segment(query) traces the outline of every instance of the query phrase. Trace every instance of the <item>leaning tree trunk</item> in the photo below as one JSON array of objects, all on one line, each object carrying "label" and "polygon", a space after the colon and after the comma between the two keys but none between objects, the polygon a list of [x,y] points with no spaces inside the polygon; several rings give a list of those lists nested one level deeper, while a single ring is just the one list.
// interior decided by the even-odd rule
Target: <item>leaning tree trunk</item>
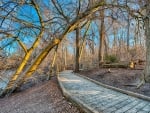
[{"label": "leaning tree trunk", "polygon": [[12,77],[11,81],[13,81],[17,80],[17,79],[22,71],[26,65],[32,53],[37,46],[38,46],[41,39],[44,33],[44,25],[40,11],[40,9],[38,5],[33,1],[32,3],[34,8],[35,8],[36,11],[38,15],[41,26],[41,29],[39,34],[37,38],[34,42],[31,48],[27,50],[25,55],[21,63],[17,69],[15,73]]},{"label": "leaning tree trunk", "polygon": [[144,73],[144,77],[145,81],[150,83],[150,6],[148,3],[147,10],[147,15],[145,16],[147,16],[144,21],[145,25],[145,29],[146,29],[145,33],[146,39],[146,63]]},{"label": "leaning tree trunk", "polygon": [[35,9],[36,9],[39,19],[41,25],[41,29],[39,34],[35,41],[34,42],[30,49],[26,50],[26,47],[20,43],[25,52],[25,55],[21,63],[14,74],[13,75],[5,88],[1,93],[0,91],[0,96],[8,93],[12,91],[10,90],[13,89],[14,85],[16,88],[17,84],[16,86],[16,81],[18,81],[18,80],[20,76],[19,76],[27,64],[27,62],[28,62],[31,55],[35,49],[36,48],[37,48],[44,33],[44,24],[42,20],[41,14],[39,10],[39,7],[33,0],[32,4]]},{"label": "leaning tree trunk", "polygon": [[[76,29],[82,19],[83,20],[85,18],[89,17],[90,15],[99,9],[99,7],[104,5],[104,2],[99,2],[92,7],[88,9],[83,13],[78,15],[78,19],[76,18],[70,22],[70,23],[66,28],[62,34],[59,39],[55,39],[52,43],[51,41],[49,45],[48,43],[48,47],[47,45],[46,47],[40,54],[28,70],[23,78],[23,80],[28,78],[32,76],[33,72],[35,71],[42,61],[47,55],[51,49],[57,45],[59,45],[60,42],[64,39],[67,34],[68,33]],[[17,86],[20,86],[22,82],[21,82],[17,84],[19,85]]]},{"label": "leaning tree trunk", "polygon": [[[88,17],[92,14],[90,13],[93,13],[99,9],[99,7],[104,5],[104,3],[102,2],[100,2],[96,4],[92,7],[86,10],[84,13],[80,14],[79,13],[78,19],[75,18],[66,28],[62,34],[62,36],[61,34],[59,39],[56,39],[52,41],[54,42],[49,42],[51,43],[47,46],[46,47],[35,60],[31,66],[26,72],[26,73],[21,76],[22,77],[24,78],[17,79],[16,83],[14,83],[18,85],[16,87],[16,85],[10,88],[9,87],[9,92],[12,92],[23,83],[24,79],[26,79],[32,76],[33,73],[37,68],[43,60],[46,57],[50,50],[56,46],[65,38],[66,34],[72,31],[76,28],[77,28],[77,27],[81,20],[83,20],[83,19]],[[1,94],[0,92],[0,96],[7,93],[7,89],[6,88],[4,91],[3,90]],[[42,23],[44,23],[41,20],[41,18],[39,18]],[[34,45],[36,46],[39,44],[37,43]],[[43,33],[39,33],[42,35],[43,35]],[[34,7],[37,8],[37,6]],[[34,5],[36,5],[35,3]],[[41,31],[43,31],[42,29]],[[43,29],[43,26],[42,27]]]},{"label": "leaning tree trunk", "polygon": [[24,77],[25,78],[29,78],[41,63],[47,55],[52,48],[53,48],[60,43],[60,40],[59,39],[55,39],[49,44],[50,45],[46,47],[36,59],[26,73]]}]

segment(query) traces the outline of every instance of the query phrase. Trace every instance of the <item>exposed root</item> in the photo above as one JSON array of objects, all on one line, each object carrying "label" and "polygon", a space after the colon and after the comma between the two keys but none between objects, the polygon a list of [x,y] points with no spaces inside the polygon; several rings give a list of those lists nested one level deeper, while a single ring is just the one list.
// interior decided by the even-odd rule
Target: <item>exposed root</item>
[{"label": "exposed root", "polygon": [[139,88],[143,85],[145,84],[145,77],[143,72],[142,76],[141,81],[137,86],[137,88]]},{"label": "exposed root", "polygon": [[133,87],[137,87],[137,85],[133,84],[124,84],[124,86]]},{"label": "exposed root", "polygon": [[111,73],[110,67],[108,70],[108,73]]},{"label": "exposed root", "polygon": [[137,86],[137,88],[139,88],[143,85],[145,84],[145,80],[144,79],[142,80],[141,81]]}]

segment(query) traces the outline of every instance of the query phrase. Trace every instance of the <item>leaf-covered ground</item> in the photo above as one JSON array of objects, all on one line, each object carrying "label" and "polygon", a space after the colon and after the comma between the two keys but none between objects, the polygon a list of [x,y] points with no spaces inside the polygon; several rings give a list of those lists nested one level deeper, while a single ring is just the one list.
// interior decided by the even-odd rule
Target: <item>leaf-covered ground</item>
[{"label": "leaf-covered ground", "polygon": [[0,99],[0,113],[80,113],[84,112],[82,111],[77,107],[73,104],[66,100],[63,96],[59,87],[56,77],[55,77],[50,80],[51,81],[46,81],[44,82],[27,89],[19,92],[17,93],[13,93],[11,96],[3,98]]},{"label": "leaf-covered ground", "polygon": [[140,82],[140,79],[142,75],[143,70],[135,70],[119,68],[114,68],[110,69],[110,72],[107,71],[109,71],[108,68],[99,68],[101,69],[96,69],[85,71],[81,71],[80,74],[81,74],[88,77],[100,82],[123,89],[138,93],[148,96],[150,96],[150,83],[147,83],[142,86],[138,89],[137,86]]}]

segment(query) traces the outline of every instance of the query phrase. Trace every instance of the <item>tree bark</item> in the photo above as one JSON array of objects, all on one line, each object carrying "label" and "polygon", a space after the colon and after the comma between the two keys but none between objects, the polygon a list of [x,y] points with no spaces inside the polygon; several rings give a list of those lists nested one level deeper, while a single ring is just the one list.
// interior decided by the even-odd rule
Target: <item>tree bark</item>
[{"label": "tree bark", "polygon": [[29,78],[37,68],[39,65],[44,59],[52,48],[53,48],[60,43],[60,40],[58,39],[54,39],[51,43],[50,45],[49,43],[49,46],[45,48],[42,52],[36,59],[26,73],[24,77],[25,78]]},{"label": "tree bark", "polygon": [[[40,40],[42,37],[44,33],[44,24],[39,10],[39,6],[33,1],[32,2],[33,6],[35,9],[38,15],[41,26],[40,32],[33,44],[31,48],[27,50],[25,50],[25,53],[26,53],[21,63],[14,74],[13,75],[8,83],[6,88],[4,89],[0,95],[2,95],[8,92],[9,93],[8,91],[12,89],[14,88],[12,87],[16,87],[15,84],[16,86],[16,81],[18,81],[20,73],[22,72],[28,61],[31,55],[34,50],[39,44]],[[25,49],[24,46],[24,45],[21,46]]]},{"label": "tree bark", "polygon": [[34,49],[38,46],[39,42],[39,40],[43,35],[44,31],[41,31],[41,32],[37,39],[34,43],[33,45],[28,51],[25,55],[21,63],[17,69],[15,73],[12,77],[11,81],[13,81],[17,80],[18,77],[24,68],[28,61]]},{"label": "tree bark", "polygon": [[130,37],[129,39],[130,34],[129,30],[130,28],[130,24],[129,15],[128,13],[127,24],[128,22],[127,27],[127,52],[129,52],[129,45]]},{"label": "tree bark", "polygon": [[[66,28],[62,34],[59,39],[53,41],[47,46],[46,47],[35,60],[31,66],[26,72],[26,73],[21,76],[22,77],[24,78],[18,78],[18,76],[22,71],[26,64],[28,59],[29,59],[30,55],[30,54],[24,57],[23,61],[23,65],[22,63],[19,68],[17,74],[16,72],[13,79],[16,80],[15,83],[16,84],[17,84],[17,86],[16,85],[15,85],[12,87],[8,89],[4,89],[4,90],[0,95],[8,93],[7,92],[7,90],[11,90],[9,91],[12,92],[14,91],[16,87],[19,86],[23,83],[24,79],[31,77],[33,73],[37,68],[43,60],[46,57],[50,50],[56,46],[64,39],[68,32],[70,32],[77,28],[78,24],[84,19],[88,17],[93,13],[99,9],[99,7],[104,5],[104,2],[100,2],[96,4],[95,4],[84,12],[78,15],[78,17],[76,18],[71,22],[70,23]],[[39,37],[38,39],[37,37],[37,41],[33,44],[35,46],[32,46],[28,52],[28,54],[30,50],[34,50],[38,45],[40,38],[41,37],[43,36],[44,31],[44,26],[41,15],[39,15],[39,19],[42,23],[41,27],[43,30],[41,30]],[[40,14],[39,8],[37,4],[32,1],[33,5],[37,11],[38,14]]]},{"label": "tree bark", "polygon": [[78,17],[76,18],[71,22],[70,23],[66,28],[62,34],[61,34],[59,39],[53,40],[55,41],[50,42],[50,45],[49,43],[47,47],[46,45],[46,47],[40,54],[36,59],[34,63],[32,65],[27,72],[25,77],[24,78],[24,79],[30,77],[34,71],[35,71],[42,61],[47,55],[50,50],[57,45],[64,39],[67,34],[68,33],[76,29],[77,28],[78,28],[79,23],[84,19],[88,17],[93,13],[97,11],[99,8],[99,7],[104,5],[104,2],[97,2],[99,3],[95,4],[84,12],[78,15]]},{"label": "tree bark", "polygon": [[57,55],[57,51],[58,47],[57,45],[54,52],[53,60],[52,58],[52,64],[51,62],[49,69],[50,67],[49,73],[47,79],[48,80],[50,80],[51,76],[53,76],[53,72],[57,70],[54,70],[54,66],[56,59]]},{"label": "tree bark", "polygon": [[146,11],[147,9],[146,13],[147,11],[146,17],[144,21],[145,27],[146,31],[145,29],[146,43],[146,63],[144,73],[144,77],[145,81],[150,83],[150,4],[147,4],[147,8]]},{"label": "tree bark", "polygon": [[100,31],[100,35],[99,39],[100,37],[99,51],[99,66],[101,66],[101,65],[104,61],[104,45],[105,31],[104,18],[104,10],[101,10],[100,12],[101,20]]},{"label": "tree bark", "polygon": [[77,26],[76,33],[76,52],[75,65],[75,72],[79,72],[79,56],[80,52],[79,54],[80,50],[79,52],[79,45],[80,47],[79,43],[79,39],[80,33],[79,34],[80,31],[78,27]]},{"label": "tree bark", "polygon": [[64,70],[66,70],[67,66],[67,56],[68,52],[67,47],[63,48],[65,49],[64,52],[65,52],[64,57]]},{"label": "tree bark", "polygon": [[86,36],[88,32],[90,25],[90,20],[87,24],[87,28],[85,32],[84,33],[83,38],[83,42],[81,44],[80,48],[79,61],[80,62],[82,56],[83,50],[86,40]]}]

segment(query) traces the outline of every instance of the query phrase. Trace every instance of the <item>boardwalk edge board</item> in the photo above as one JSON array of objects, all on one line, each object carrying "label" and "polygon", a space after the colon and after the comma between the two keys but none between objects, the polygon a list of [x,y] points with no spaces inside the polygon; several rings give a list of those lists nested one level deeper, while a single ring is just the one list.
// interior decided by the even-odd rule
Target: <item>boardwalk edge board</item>
[{"label": "boardwalk edge board", "polygon": [[78,99],[78,98],[71,96],[71,94],[67,91],[66,90],[62,84],[59,80],[60,80],[59,73],[57,77],[58,81],[58,82],[62,91],[63,95],[72,102],[78,106],[84,111],[87,113],[100,113],[96,111],[92,108]]},{"label": "boardwalk edge board", "polygon": [[[60,88],[64,96],[64,97],[87,113],[106,113],[115,112],[124,113],[122,112],[131,113],[135,113],[139,112],[144,113],[149,113],[150,111],[149,105],[150,105],[149,100],[144,97],[144,99],[139,99],[139,96],[137,99],[137,96],[129,96],[134,94],[133,93],[125,92],[124,92],[121,90],[115,90],[119,88],[115,88],[109,87],[108,86],[104,84],[100,84],[100,83],[87,77],[85,77],[79,74],[72,72],[72,70],[67,70],[60,73],[59,73],[57,77]],[[86,87],[80,88],[80,87],[84,85]],[[123,112],[121,111],[124,110]]]},{"label": "boardwalk edge board", "polygon": [[106,88],[114,90],[128,95],[131,96],[141,99],[143,99],[147,101],[150,101],[150,97],[140,94],[129,91],[118,88],[108,85],[102,83],[97,81],[90,78],[77,73],[71,72],[74,74],[81,77],[91,81],[92,82],[93,82]]}]

